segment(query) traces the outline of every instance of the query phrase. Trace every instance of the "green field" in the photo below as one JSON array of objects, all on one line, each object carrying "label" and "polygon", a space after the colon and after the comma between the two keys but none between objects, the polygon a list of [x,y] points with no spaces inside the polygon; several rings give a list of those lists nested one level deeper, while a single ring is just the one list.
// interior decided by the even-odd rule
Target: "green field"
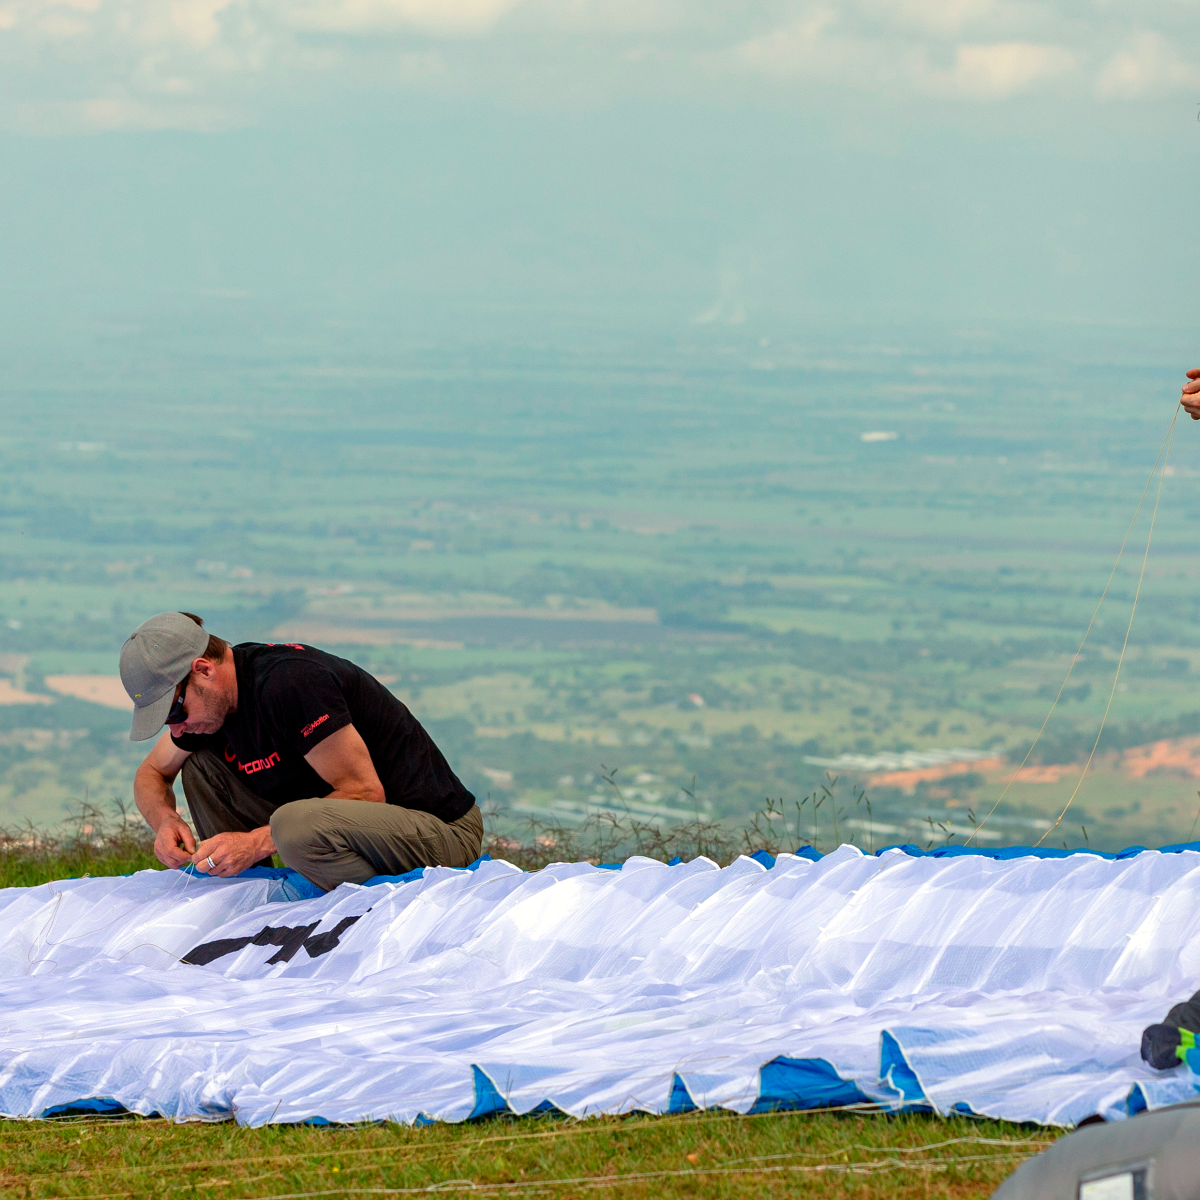
[{"label": "green field", "polygon": [[[1181,364],[1162,365],[1144,347],[1081,331],[869,335],[697,328],[662,336],[569,332],[543,342],[418,343],[367,329],[298,339],[221,326],[197,341],[153,327],[83,339],[70,355],[22,360],[0,386],[7,422],[0,435],[0,668],[15,691],[55,701],[0,704],[0,823],[54,825],[72,805],[125,795],[140,750],[122,739],[123,713],[51,691],[46,677],[115,673],[118,646],[137,621],[163,608],[187,608],[233,639],[302,639],[353,657],[382,677],[427,722],[500,831],[628,809],[659,824],[699,817],[743,824],[770,799],[792,805],[827,781],[811,758],[970,747],[1019,762],[1042,721],[1099,596],[1170,419]],[[1179,427],[1137,618],[1094,778],[1086,782],[1053,841],[1107,848],[1182,840],[1194,823],[1197,784],[1186,771],[1129,779],[1113,756],[1127,747],[1192,734],[1200,708],[1192,677],[1200,660],[1200,567],[1192,493],[1200,466],[1191,422]],[[1152,492],[1086,650],[1033,762],[1081,764],[1100,725],[1138,576]],[[940,840],[1000,795],[1002,772],[978,771],[913,789],[870,786],[872,817],[895,841]],[[1058,813],[1060,787],[1016,786],[989,827],[1016,842],[1034,840]],[[870,780],[842,772],[842,796]]]},{"label": "green field", "polygon": [[1020,1162],[1052,1143],[1059,1132],[979,1120],[841,1112],[743,1117],[719,1112],[655,1118],[638,1115],[578,1122],[541,1117],[416,1128],[392,1125],[342,1128],[278,1127],[250,1130],[228,1125],[174,1125],[166,1121],[77,1119],[0,1123],[0,1197],[74,1197],[328,1197],[367,1194],[577,1195],[752,1197],[770,1195],[964,1200],[987,1197]]}]

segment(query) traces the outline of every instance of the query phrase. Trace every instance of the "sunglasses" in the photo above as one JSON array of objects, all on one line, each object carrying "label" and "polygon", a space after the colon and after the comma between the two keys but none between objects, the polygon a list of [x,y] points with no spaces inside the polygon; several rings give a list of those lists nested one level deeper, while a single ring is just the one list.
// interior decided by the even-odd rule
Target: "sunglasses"
[{"label": "sunglasses", "polygon": [[165,724],[169,726],[184,722],[187,718],[187,712],[185,706],[185,698],[189,676],[183,680],[178,694],[175,698],[165,720]]}]

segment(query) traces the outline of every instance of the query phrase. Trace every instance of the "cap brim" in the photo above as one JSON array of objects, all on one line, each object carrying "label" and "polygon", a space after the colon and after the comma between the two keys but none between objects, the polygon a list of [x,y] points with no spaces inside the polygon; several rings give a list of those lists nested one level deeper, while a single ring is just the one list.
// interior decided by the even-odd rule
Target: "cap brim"
[{"label": "cap brim", "polygon": [[135,707],[129,741],[143,741],[152,738],[161,730],[170,711],[174,698],[175,689],[172,688],[157,700],[143,707]]}]

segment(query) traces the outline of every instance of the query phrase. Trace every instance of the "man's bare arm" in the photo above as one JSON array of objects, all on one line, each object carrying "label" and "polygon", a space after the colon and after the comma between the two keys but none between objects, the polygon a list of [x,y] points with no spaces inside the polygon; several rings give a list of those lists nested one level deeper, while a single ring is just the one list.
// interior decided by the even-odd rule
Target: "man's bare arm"
[{"label": "man's bare arm", "polygon": [[307,762],[334,790],[324,798],[385,802],[385,793],[367,747],[354,725],[348,725],[329,736],[305,756]]},{"label": "man's bare arm", "polygon": [[134,781],[134,799],[139,810],[156,835],[154,849],[157,858],[168,867],[178,867],[190,861],[197,845],[192,831],[178,814],[172,783],[190,754],[174,745],[169,734],[163,734],[137,770]]},{"label": "man's bare arm", "polygon": [[1200,369],[1193,369],[1186,372],[1189,382],[1182,387],[1181,403],[1187,413],[1195,420],[1200,420]]}]

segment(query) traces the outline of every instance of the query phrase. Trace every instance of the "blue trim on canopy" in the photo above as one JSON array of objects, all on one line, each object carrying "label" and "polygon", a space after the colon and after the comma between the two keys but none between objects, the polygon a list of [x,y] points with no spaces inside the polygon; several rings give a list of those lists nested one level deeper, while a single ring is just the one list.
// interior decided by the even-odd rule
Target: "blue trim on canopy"
[{"label": "blue trim on canopy", "polygon": [[[1053,859],[1086,853],[1107,860],[1124,860],[1146,852],[1147,848],[1139,846],[1128,847],[1116,853],[1106,853],[1085,848],[1068,850],[1034,847],[985,848],[951,845],[925,850],[914,844],[908,843],[883,847],[874,852],[876,857],[893,850],[900,850],[912,857],[943,858],[965,856],[980,856],[1002,861],[1026,857]],[[426,868],[417,868],[402,875],[379,875],[368,879],[363,886],[372,886],[383,883],[402,884],[421,879]],[[310,888],[314,887],[295,872],[273,868],[251,868],[239,877],[253,877],[256,872],[271,873],[271,878],[294,877]],[[759,849],[748,856],[770,871],[778,860],[769,851]],[[1189,850],[1200,852],[1200,841],[1163,846],[1159,853],[1176,853]],[[795,850],[795,856],[815,863],[825,856],[808,844]],[[484,854],[464,869],[474,871],[484,862],[491,861],[490,855]],[[597,869],[620,871],[624,864],[620,863],[596,863]],[[684,865],[685,860],[677,854],[665,865],[672,866]],[[314,888],[313,895],[322,894]]]},{"label": "blue trim on canopy", "polygon": [[796,1059],[780,1055],[760,1068],[759,1097],[749,1111],[751,1115],[767,1112],[794,1109],[806,1110],[874,1103],[850,1080],[844,1079],[827,1060],[820,1058]]},{"label": "blue trim on canopy", "polygon": [[99,1097],[78,1100],[48,1108],[40,1114],[42,1118],[87,1114],[110,1115],[124,1114],[128,1112],[124,1105],[110,1097]]},{"label": "blue trim on canopy", "polygon": [[[779,1056],[760,1068],[759,1096],[749,1112],[755,1114],[786,1110],[805,1110],[875,1103],[850,1080],[843,1078],[828,1060],[819,1058],[801,1059]],[[512,1114],[512,1110],[489,1076],[476,1065],[472,1065],[475,1103],[468,1120],[504,1114]],[[680,1114],[699,1110],[683,1078],[674,1073],[666,1111],[671,1114]],[[531,1112],[536,1113],[561,1111],[550,1100],[544,1100]],[[917,1084],[917,1094],[924,1099]]]},{"label": "blue trim on canopy", "polygon": [[901,1111],[932,1111],[932,1106],[928,1101],[917,1076],[905,1058],[899,1043],[892,1034],[885,1030],[881,1034],[880,1078],[896,1090],[905,1102]]},{"label": "blue trim on canopy", "polygon": [[[488,1075],[473,1063],[472,1069],[475,1098],[475,1104],[467,1119],[474,1120],[501,1115],[515,1115],[513,1111]],[[524,1115],[558,1114],[567,1115],[549,1100],[544,1100]]]},{"label": "blue trim on canopy", "polygon": [[673,1075],[671,1091],[669,1095],[667,1110],[669,1114],[679,1114],[697,1111],[697,1106],[694,1102],[681,1076],[677,1073]]},{"label": "blue trim on canopy", "polygon": [[[411,882],[423,877],[426,867],[419,867],[405,873],[397,875],[377,875],[366,880],[362,886],[372,886],[383,883],[400,884]],[[464,869],[468,871],[476,871],[483,863],[492,861],[490,854],[485,853],[464,868],[451,868],[455,869]]]},{"label": "blue trim on canopy", "polygon": [[467,1119],[472,1120],[503,1113],[511,1113],[511,1109],[490,1078],[477,1065],[472,1065],[472,1070],[475,1100],[474,1106]]},{"label": "blue trim on canopy", "polygon": [[[311,899],[324,895],[324,891],[296,871],[285,867],[281,868],[260,866],[254,866],[228,878],[241,879],[266,879],[277,881],[282,885],[283,899],[292,902]],[[208,872],[199,872],[193,864],[189,863],[177,869],[182,873],[200,878],[213,878]]]},{"label": "blue trim on canopy", "polygon": [[421,879],[426,868],[420,867],[399,875],[378,875],[366,880],[362,886],[373,886],[384,883],[395,884],[401,884],[415,881]]},{"label": "blue trim on canopy", "polygon": [[[913,843],[888,845],[874,852],[876,857],[897,849],[912,857],[948,858],[966,856],[985,857],[1000,861],[1024,858],[1059,859],[1076,855],[1088,855],[1111,861],[1125,860],[1147,851],[1146,847],[1132,846],[1115,853],[1102,852],[1086,848],[1068,850],[1026,846],[991,848],[958,845],[942,846],[926,850]],[[233,878],[278,880],[282,883],[285,899],[292,901],[316,898],[325,893],[299,873],[288,868],[256,867],[247,869]],[[396,885],[412,882],[422,878],[427,868],[421,867],[400,875],[377,875],[367,880],[363,886],[373,886],[385,883]],[[1159,853],[1200,852],[1200,840],[1161,847]],[[748,856],[768,870],[776,866],[777,858],[761,848]],[[809,845],[798,847],[794,855],[815,863],[825,856]],[[462,870],[476,871],[483,862],[492,861],[490,855],[485,853]],[[601,863],[597,869],[620,871],[624,863]],[[204,876],[189,864],[179,869],[185,873]],[[666,865],[674,867],[686,862],[677,854]]]}]

